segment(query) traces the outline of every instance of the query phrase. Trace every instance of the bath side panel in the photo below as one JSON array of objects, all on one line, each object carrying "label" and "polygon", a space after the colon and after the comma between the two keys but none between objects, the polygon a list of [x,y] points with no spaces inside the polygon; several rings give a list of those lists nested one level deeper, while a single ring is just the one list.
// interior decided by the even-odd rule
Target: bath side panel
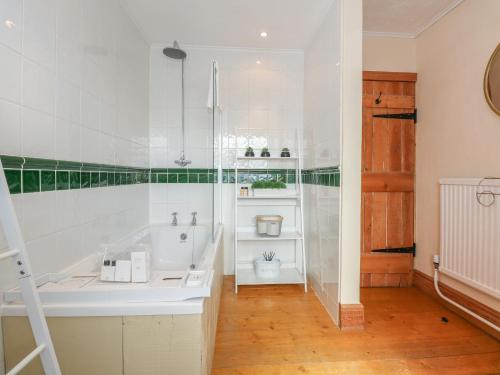
[{"label": "bath side panel", "polygon": [[195,375],[201,374],[202,358],[201,314],[195,315],[134,316],[124,316],[123,337],[124,369],[124,375],[159,375],[172,374]]},{"label": "bath side panel", "polygon": [[223,241],[221,240],[219,244],[214,262],[214,279],[210,298],[205,299],[204,303],[203,326],[203,343],[204,353],[202,359],[202,374],[206,375],[210,374],[212,366],[215,349],[215,343],[218,320],[219,308],[223,282],[223,272],[224,260]]},{"label": "bath side panel", "polygon": [[[59,363],[63,374],[80,375],[123,375],[122,344],[122,317],[86,317],[68,318],[58,317],[47,319],[49,328],[55,348]],[[25,356],[36,347],[27,317],[3,317],[2,322],[4,338],[5,359],[7,370],[11,369]],[[44,374],[38,357],[19,374],[24,375],[37,375]]]}]

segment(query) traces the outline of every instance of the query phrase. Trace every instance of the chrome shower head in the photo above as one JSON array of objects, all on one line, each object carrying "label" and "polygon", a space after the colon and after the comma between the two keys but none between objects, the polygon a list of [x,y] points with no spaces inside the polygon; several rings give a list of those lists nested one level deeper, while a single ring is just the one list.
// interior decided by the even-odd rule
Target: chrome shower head
[{"label": "chrome shower head", "polygon": [[163,52],[167,57],[178,60],[184,60],[187,56],[186,52],[181,49],[177,41],[174,41],[173,46],[174,47],[167,47],[163,49]]}]

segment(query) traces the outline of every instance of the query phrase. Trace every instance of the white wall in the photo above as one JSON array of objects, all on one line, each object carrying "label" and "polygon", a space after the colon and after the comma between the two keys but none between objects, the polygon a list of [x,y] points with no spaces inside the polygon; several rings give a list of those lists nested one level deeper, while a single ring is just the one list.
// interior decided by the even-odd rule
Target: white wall
[{"label": "white wall", "polygon": [[416,49],[417,41],[413,38],[386,37],[363,35],[363,70],[370,71],[408,72],[416,72]]},{"label": "white wall", "polygon": [[[299,51],[285,51],[199,47],[186,47],[187,57],[185,70],[186,88],[186,112],[187,158],[194,162],[189,168],[210,168],[212,163],[211,117],[207,109],[209,82],[212,60],[218,60],[220,73],[220,100],[223,108],[222,125],[223,168],[234,168],[236,153],[242,154],[248,145],[253,146],[257,154],[262,147],[269,147],[274,155],[283,147],[295,148],[295,132],[302,127],[303,69],[303,53]],[[150,102],[151,168],[175,168],[174,160],[179,157],[181,139],[180,62],[168,59],[162,53],[163,45],[151,47]],[[178,211],[180,222],[189,222],[191,211],[198,211],[201,221],[207,222],[210,218],[211,202],[210,198],[211,190],[208,184],[152,184],[151,190],[150,222],[161,222],[170,221],[170,212]],[[233,274],[233,222],[234,184],[223,184],[223,222],[225,226],[225,273]]]},{"label": "white wall", "polygon": [[[340,162],[340,2],[336,1],[331,8],[322,25],[311,41],[305,52],[304,99],[304,108],[305,168],[314,168],[338,166]],[[339,280],[339,218],[340,210],[339,206],[340,188],[315,185],[305,185],[305,196],[306,238],[308,262],[308,274],[314,290],[333,318],[338,324]]]},{"label": "white wall", "polygon": [[[0,154],[134,166],[148,166],[147,86],[148,82],[148,46],[117,1],[79,0],[50,1],[46,0],[2,0],[0,4],[0,83]],[[97,249],[99,243],[113,240],[148,222],[148,190],[146,185],[130,185],[120,187],[21,194],[13,196],[35,274],[57,271]],[[0,267],[0,289],[15,283],[12,266],[4,261]],[[13,20],[14,26],[8,29],[4,20]],[[6,247],[4,238],[0,238],[0,251]]]},{"label": "white wall", "polygon": [[341,185],[341,234],[340,301],[342,305],[360,303],[360,239],[361,227],[360,223],[361,201],[361,166],[362,134],[361,130],[362,116],[362,0],[342,0],[342,11],[341,22],[342,26],[341,59],[341,111],[342,115],[341,140],[342,147],[341,154],[341,168],[342,172]]},{"label": "white wall", "polygon": [[[414,268],[432,276],[432,255],[439,252],[439,177],[479,177],[500,175],[500,149],[498,143],[500,136],[500,117],[489,108],[483,93],[483,79],[485,69],[491,54],[499,43],[500,25],[498,18],[500,11],[500,2],[493,0],[474,1],[467,0],[418,37],[417,42],[417,105],[419,112],[416,143],[416,234],[417,252]],[[500,309],[500,301],[443,276],[445,283],[496,309]],[[449,41],[459,41],[459,46]]]}]

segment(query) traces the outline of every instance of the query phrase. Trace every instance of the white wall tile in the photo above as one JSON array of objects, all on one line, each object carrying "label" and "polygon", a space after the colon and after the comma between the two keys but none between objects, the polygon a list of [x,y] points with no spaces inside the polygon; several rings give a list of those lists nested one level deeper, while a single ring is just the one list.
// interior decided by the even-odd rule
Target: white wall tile
[{"label": "white wall tile", "polygon": [[[149,162],[148,97],[149,47],[117,1],[81,0],[0,0],[0,6],[0,83],[0,154],[113,164],[118,162],[124,165],[147,166]],[[142,185],[23,194],[13,196],[32,261],[35,274],[57,271],[98,249],[100,241],[115,240],[147,224],[149,219],[148,186]],[[0,289],[13,284],[10,272],[0,270]],[[116,134],[118,112],[123,113],[123,125]],[[16,23],[15,27],[6,30],[4,22],[7,18]],[[5,247],[5,241],[0,238],[0,247]],[[119,77],[121,86],[116,86]]]},{"label": "white wall tile", "polygon": [[[110,135],[105,133],[101,133],[99,143],[100,149],[99,154],[101,158],[101,163],[107,164],[114,165],[116,158],[116,149],[115,145],[116,139]],[[133,151],[133,155],[138,155],[138,149],[136,146]],[[139,166],[140,165],[133,162],[129,165],[135,165]]]},{"label": "white wall tile", "polygon": [[81,25],[83,9],[83,0],[56,0],[56,33],[58,38],[70,42],[74,45],[78,45],[81,43],[74,43],[81,40]]},{"label": "white wall tile", "polygon": [[80,123],[81,121],[80,102],[81,104],[80,93],[80,87],[63,79],[58,79],[56,87],[56,116],[59,118],[70,121],[76,123]]},{"label": "white wall tile", "polygon": [[44,158],[55,158],[55,121],[53,116],[42,112],[25,107],[22,107],[22,155],[26,156]]},{"label": "white wall tile", "polygon": [[165,127],[151,127],[150,130],[150,147],[167,147],[167,128]]},{"label": "white wall tile", "polygon": [[[111,135],[117,135],[117,111],[115,106],[101,101],[99,109],[99,121],[102,132]],[[144,124],[139,124],[142,126],[141,133],[142,137],[146,137],[146,134],[144,132]]]},{"label": "white wall tile", "polygon": [[23,52],[25,56],[49,69],[54,69],[55,65],[55,42],[55,0],[24,0],[24,29]]},{"label": "white wall tile", "polygon": [[0,138],[0,154],[7,155],[21,155],[21,107],[16,104],[2,100],[0,100],[0,134],[3,134]]},{"label": "white wall tile", "polygon": [[62,78],[77,85],[81,86],[82,76],[82,63],[83,59],[82,46],[78,43],[74,44],[74,39],[69,40],[58,36],[57,40],[56,68],[58,77]]},{"label": "white wall tile", "polygon": [[27,59],[23,59],[23,105],[53,115],[55,110],[55,76],[53,72]]},{"label": "white wall tile", "polygon": [[22,86],[21,73],[21,63],[22,59],[21,55],[7,47],[0,44],[0,61],[2,62],[2,66],[0,70],[0,80],[2,83],[0,90],[0,98],[15,102],[16,103],[20,103],[21,99],[21,90]]},{"label": "white wall tile", "polygon": [[60,230],[71,227],[78,226],[81,222],[80,202],[81,190],[67,190],[58,192],[55,207],[55,229]]},{"label": "white wall tile", "polygon": [[0,25],[0,43],[1,43],[21,53],[22,43],[23,22],[22,18],[23,2],[19,0],[3,0],[0,4],[0,17],[2,21]]},{"label": "white wall tile", "polygon": [[[158,202],[151,206],[150,213],[150,219],[149,219],[151,224],[164,223],[168,222],[171,218],[169,208],[167,203],[160,203]],[[176,211],[171,211],[174,212]]]},{"label": "white wall tile", "polygon": [[94,163],[99,163],[101,159],[101,150],[100,137],[101,133],[99,131],[82,127],[81,130],[81,158],[83,162]]},{"label": "white wall tile", "polygon": [[81,91],[81,121],[82,125],[88,128],[96,130],[100,130],[100,126],[99,113],[100,113],[99,100],[96,96],[85,91]]},{"label": "white wall tile", "polygon": [[81,127],[76,123],[58,118],[55,121],[56,125],[55,138],[55,155],[56,159],[70,161],[81,160],[80,146],[81,134]]},{"label": "white wall tile", "polygon": [[33,240],[50,234],[56,231],[56,227],[55,222],[56,192],[46,192],[44,193],[33,193],[23,194],[23,235],[27,241]]}]

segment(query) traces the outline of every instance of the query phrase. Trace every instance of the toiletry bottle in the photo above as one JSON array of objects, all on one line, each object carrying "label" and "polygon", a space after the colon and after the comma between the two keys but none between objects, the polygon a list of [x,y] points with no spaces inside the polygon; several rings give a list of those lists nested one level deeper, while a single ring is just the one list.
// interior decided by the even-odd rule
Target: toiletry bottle
[{"label": "toiletry bottle", "polygon": [[114,281],[115,279],[115,267],[111,265],[111,261],[109,260],[104,260],[103,264],[101,268],[101,280],[104,281]]},{"label": "toiletry bottle", "polygon": [[116,263],[115,277],[115,281],[120,282],[131,282],[131,261],[129,260],[117,260]]}]

